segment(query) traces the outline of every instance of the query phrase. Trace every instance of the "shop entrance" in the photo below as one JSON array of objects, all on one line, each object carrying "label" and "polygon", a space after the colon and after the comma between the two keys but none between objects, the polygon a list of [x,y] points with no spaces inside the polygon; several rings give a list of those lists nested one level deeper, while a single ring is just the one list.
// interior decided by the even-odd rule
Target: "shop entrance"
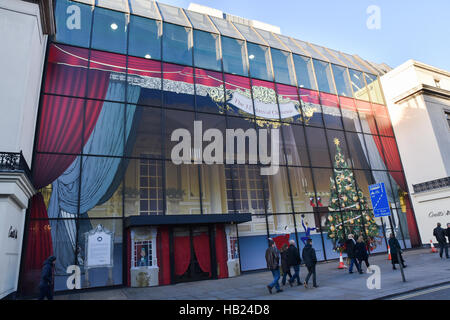
[{"label": "shop entrance", "polygon": [[186,227],[175,227],[171,228],[172,234],[171,240],[172,240],[171,248],[173,248],[171,260],[173,258],[173,282],[176,283],[209,279],[214,276],[212,270],[215,270],[216,264],[215,251],[210,249],[214,247],[213,230],[212,226],[190,226]]}]

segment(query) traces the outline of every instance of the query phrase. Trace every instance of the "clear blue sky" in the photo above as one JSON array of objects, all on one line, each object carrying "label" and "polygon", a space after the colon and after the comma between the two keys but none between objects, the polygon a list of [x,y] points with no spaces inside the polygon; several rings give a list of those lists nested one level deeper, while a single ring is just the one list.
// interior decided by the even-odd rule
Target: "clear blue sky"
[{"label": "clear blue sky", "polygon": [[[282,34],[321,45],[351,54],[355,53],[365,59],[376,62],[384,62],[394,68],[409,59],[414,59],[450,71],[450,0],[444,0],[292,0],[161,0],[161,2],[180,7],[187,8],[190,2],[196,3],[218,9],[231,14],[272,24],[280,27]],[[370,16],[365,12],[370,5],[377,5],[381,10],[381,28],[377,30],[367,29],[366,22]]]}]

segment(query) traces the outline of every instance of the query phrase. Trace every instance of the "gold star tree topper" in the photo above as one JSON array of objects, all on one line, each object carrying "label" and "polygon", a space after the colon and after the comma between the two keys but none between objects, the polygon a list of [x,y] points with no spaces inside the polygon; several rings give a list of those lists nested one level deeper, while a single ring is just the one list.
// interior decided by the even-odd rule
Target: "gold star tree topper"
[{"label": "gold star tree topper", "polygon": [[339,146],[340,142],[338,138],[334,138],[334,144],[337,146]]}]

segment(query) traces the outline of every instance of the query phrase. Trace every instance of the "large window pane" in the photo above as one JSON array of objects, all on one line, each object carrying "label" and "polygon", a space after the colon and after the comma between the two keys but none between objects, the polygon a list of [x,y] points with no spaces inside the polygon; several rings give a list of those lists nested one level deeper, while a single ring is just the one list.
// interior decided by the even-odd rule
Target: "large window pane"
[{"label": "large window pane", "polygon": [[305,88],[310,89],[317,90],[312,63],[311,58],[301,56],[294,54],[293,57],[295,67],[297,82],[299,88]]},{"label": "large window pane", "polygon": [[354,168],[366,169],[370,169],[368,156],[366,150],[364,138],[362,133],[346,132],[346,136],[350,151],[351,159]]},{"label": "large window pane", "polygon": [[173,148],[180,143],[183,138],[181,137],[177,138],[180,140],[171,141],[171,137],[174,131],[178,129],[183,129],[188,131],[190,135],[191,141],[188,150],[183,149],[176,153],[176,156],[182,160],[184,159],[193,160],[194,158],[193,150],[190,148],[193,144],[194,134],[194,121],[195,117],[193,112],[180,111],[176,110],[166,110],[165,113],[165,127],[166,131],[165,135],[165,139],[166,159],[170,159],[174,160],[171,155]]},{"label": "large window pane", "polygon": [[200,201],[199,174],[199,166],[192,164],[185,164],[175,165],[170,161],[166,161],[166,168],[165,172],[166,180],[166,203],[167,209],[166,214],[176,215],[185,214],[201,214]]},{"label": "large window pane", "polygon": [[129,34],[128,54],[149,59],[161,59],[161,41],[162,27],[161,22],[144,18],[138,16],[130,15]]},{"label": "large window pane", "polygon": [[92,42],[92,48],[110,51],[125,54],[127,46],[127,25],[126,14],[97,7],[94,11],[94,16]]},{"label": "large window pane", "polygon": [[163,66],[163,103],[166,108],[174,108],[186,110],[194,110],[194,70],[190,67],[186,67],[164,63]]},{"label": "large window pane", "polygon": [[253,103],[251,96],[250,85],[249,78],[225,74],[225,79],[226,101],[226,110],[228,114],[232,115],[236,115],[244,117],[253,117],[254,114]]},{"label": "large window pane", "polygon": [[332,67],[336,86],[337,92],[338,95],[348,97],[352,97],[352,92],[350,82],[347,71],[347,68],[339,66],[332,64]]},{"label": "large window pane", "polygon": [[321,91],[329,93],[334,93],[335,95],[335,91],[329,63],[322,61],[314,59],[313,58],[314,64],[315,72],[317,79],[318,87],[319,91]]},{"label": "large window pane", "polygon": [[323,127],[323,119],[322,108],[320,104],[319,92],[301,88],[299,90],[300,99],[302,104],[302,109],[304,120],[304,125],[310,125]]},{"label": "large window pane", "polygon": [[248,76],[248,69],[246,52],[245,47],[245,41],[240,40],[226,37],[221,37],[222,43],[223,67],[225,72],[244,76]]},{"label": "large window pane", "polygon": [[281,83],[293,85],[296,85],[293,65],[291,55],[289,52],[285,52],[280,50],[271,48],[271,52],[272,58],[275,77],[275,81]]},{"label": "large window pane", "polygon": [[341,110],[344,128],[345,130],[350,131],[355,131],[360,132],[362,131],[356,106],[354,98],[339,97],[339,99]]},{"label": "large window pane", "polygon": [[84,47],[89,47],[92,16],[92,11],[90,6],[66,0],[57,0],[55,7],[56,39],[56,41]]},{"label": "large window pane", "polygon": [[248,55],[250,67],[250,74],[253,78],[257,78],[270,81],[273,81],[271,66],[270,59],[269,48],[264,46],[258,45],[251,43],[247,43]]},{"label": "large window pane", "polygon": [[228,206],[228,203],[233,203],[232,190],[228,190],[226,185],[225,166],[221,164],[215,164],[211,165],[201,165],[202,200],[203,199],[202,205],[204,214],[217,214],[228,213],[233,207],[233,205]]},{"label": "large window pane", "polygon": [[189,28],[166,23],[164,23],[163,27],[163,60],[169,62],[177,63],[187,65],[192,65],[192,30]]},{"label": "large window pane", "polygon": [[[309,164],[308,156],[307,151],[304,134],[304,130],[303,126],[299,125],[284,125],[281,127],[284,140],[284,148],[287,160],[287,165],[304,166],[308,166]],[[283,152],[280,156],[280,163],[285,165],[285,156]]]},{"label": "large window pane", "polygon": [[221,67],[220,44],[219,35],[197,30],[194,30],[194,58],[195,66],[202,68],[210,69],[220,71]]},{"label": "large window pane", "polygon": [[137,103],[142,105],[159,106],[161,105],[161,100],[162,94],[161,89],[162,85],[161,74],[161,62],[159,61],[150,60],[128,56],[127,59],[128,83],[135,85],[134,87],[128,87],[128,91],[127,98],[128,102]]},{"label": "large window pane", "polygon": [[225,97],[224,87],[223,80],[223,74],[218,72],[208,71],[201,69],[195,68],[196,94],[196,110],[199,111],[218,113],[224,114],[226,111],[224,107]]},{"label": "large window pane", "polygon": [[368,74],[364,74],[365,76],[366,81],[368,89],[369,89],[370,95],[372,102],[382,104],[384,104],[384,100],[382,94],[381,87],[379,81],[375,75]]},{"label": "large window pane", "polygon": [[352,167],[352,163],[347,159],[350,159],[350,153],[348,149],[345,137],[345,133],[343,131],[333,130],[327,130],[326,133],[327,133],[328,143],[334,168],[344,166]]},{"label": "large window pane", "polygon": [[[290,179],[292,193],[292,197],[294,204],[294,208],[295,212],[312,212],[315,205],[315,196],[313,182],[310,168],[290,167],[288,171]],[[299,223],[298,219],[296,223]]]},{"label": "large window pane", "polygon": [[280,112],[281,121],[292,123],[292,122],[297,123],[302,123],[302,114],[300,108],[300,104],[298,96],[297,88],[295,87],[285,85],[277,84],[276,87]]},{"label": "large window pane", "polygon": [[279,114],[277,100],[274,88],[273,82],[269,82],[257,80],[252,80],[252,93],[256,119],[257,117],[257,124],[260,126],[270,126],[269,122],[266,120],[272,120],[279,121]]},{"label": "large window pane", "polygon": [[325,125],[327,128],[338,129],[342,130],[343,128],[342,124],[341,113],[338,102],[338,97],[334,95],[325,93],[320,93],[320,97]]},{"label": "large window pane", "polygon": [[310,127],[306,127],[306,136],[308,144],[311,162],[312,167],[329,167],[331,166],[328,148],[324,129]]},{"label": "large window pane", "polygon": [[350,79],[351,82],[354,95],[355,98],[358,99],[369,101],[369,97],[367,87],[366,87],[362,72],[351,69],[349,69]]},{"label": "large window pane", "polygon": [[[271,212],[279,214],[290,213],[292,212],[292,207],[290,193],[290,188],[288,179],[287,174],[287,167],[279,167],[278,172],[274,175],[268,176],[269,184],[269,195],[271,200],[273,204],[273,208],[269,208],[268,212]],[[278,229],[283,230],[287,223],[281,224],[283,225],[278,224]]]}]

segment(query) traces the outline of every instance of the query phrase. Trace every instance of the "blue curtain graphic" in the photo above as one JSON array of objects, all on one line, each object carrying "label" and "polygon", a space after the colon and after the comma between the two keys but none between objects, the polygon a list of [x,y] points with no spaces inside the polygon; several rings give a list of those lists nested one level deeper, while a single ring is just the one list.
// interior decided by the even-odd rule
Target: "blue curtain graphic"
[{"label": "blue curtain graphic", "polygon": [[[123,162],[121,158],[107,157],[85,157],[78,156],[67,170],[56,180],[52,184],[52,191],[48,211],[49,218],[76,218],[78,211],[78,193],[80,193],[79,206],[80,217],[87,217],[86,213],[93,208],[107,201],[113,194],[121,182],[122,175],[127,164]],[[116,155],[122,155],[126,143],[134,140],[131,134],[135,117],[136,106],[130,105],[125,108],[123,104],[104,102],[102,109],[94,129],[83,149],[83,154]],[[57,258],[56,268],[58,273],[64,273],[67,266],[74,263],[75,252],[77,252],[77,261],[81,262],[81,247],[77,247],[76,239],[77,229],[76,220],[50,220],[54,252]],[[123,82],[110,80],[105,100],[124,101],[125,83]],[[140,86],[128,85],[127,98],[130,103],[137,103],[140,92]],[[80,165],[82,165],[82,174],[80,180]]]}]

